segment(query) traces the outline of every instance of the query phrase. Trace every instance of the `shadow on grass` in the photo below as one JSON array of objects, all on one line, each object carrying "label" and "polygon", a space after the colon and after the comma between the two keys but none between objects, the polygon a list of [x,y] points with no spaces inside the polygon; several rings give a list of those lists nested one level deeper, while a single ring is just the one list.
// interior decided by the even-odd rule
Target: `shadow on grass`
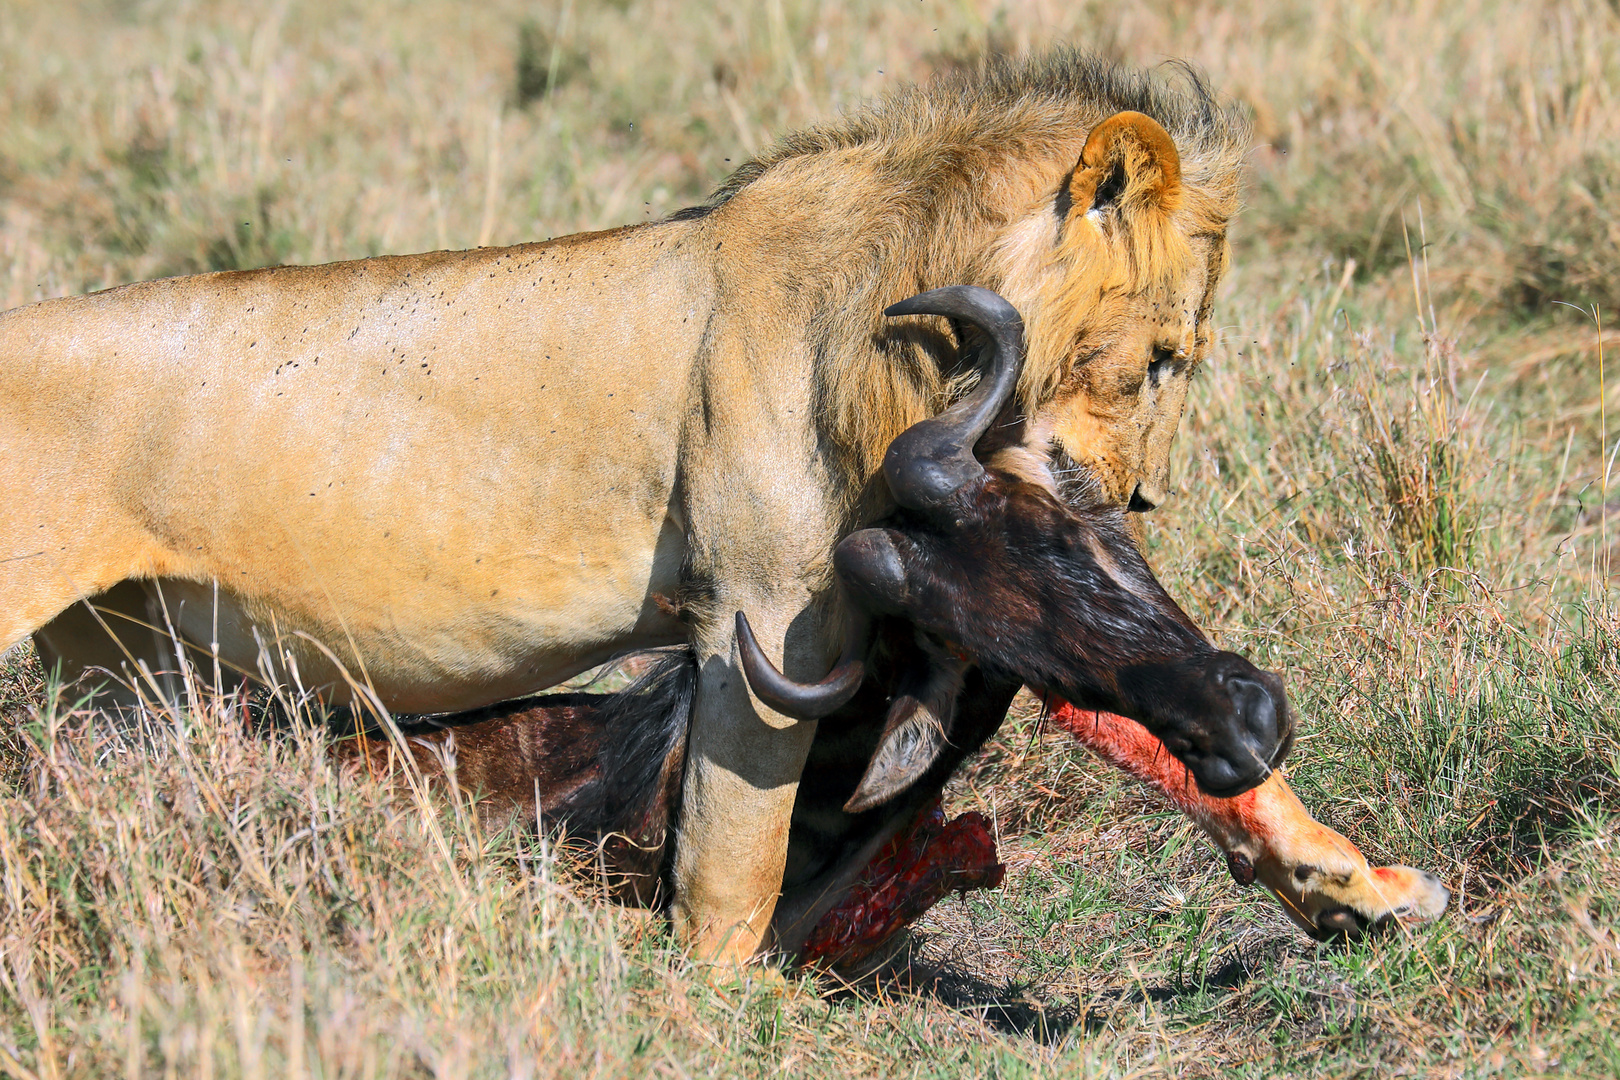
[{"label": "shadow on grass", "polygon": [[1224,951],[1207,973],[1190,979],[1179,974],[1169,982],[1128,984],[1109,987],[1088,994],[1085,1005],[1040,983],[996,979],[975,973],[959,959],[928,959],[915,941],[910,943],[876,970],[827,994],[830,1001],[853,1001],[885,996],[905,995],[937,1004],[974,1017],[1000,1035],[1024,1038],[1045,1046],[1057,1045],[1077,1028],[1089,1035],[1099,1034],[1118,1022],[1121,1012],[1146,1003],[1165,1005],[1206,995],[1230,993],[1245,986],[1263,967],[1258,956],[1249,956],[1241,945]]}]

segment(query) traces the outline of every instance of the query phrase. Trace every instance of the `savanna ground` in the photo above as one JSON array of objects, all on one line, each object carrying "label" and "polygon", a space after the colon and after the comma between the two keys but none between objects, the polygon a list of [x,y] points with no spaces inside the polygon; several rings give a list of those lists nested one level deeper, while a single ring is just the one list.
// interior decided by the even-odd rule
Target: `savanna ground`
[{"label": "savanna ground", "polygon": [[1609,571],[1620,503],[1606,506],[1620,395],[1605,383],[1599,329],[1620,304],[1620,18],[1613,3],[1422,0],[1397,12],[1347,0],[750,3],[335,0],[257,4],[9,0],[0,11],[0,307],[166,274],[527,240],[659,216],[693,202],[773,136],[975,55],[1075,41],[1136,65],[1186,57],[1254,111],[1259,142],[1219,315],[1223,341],[1197,383],[1177,448],[1178,497],[1154,515],[1153,558],[1170,591],[1224,643],[1284,672],[1305,729],[1290,774],[1307,805],[1381,861],[1438,870],[1457,893],[1442,924],[1346,948],[1309,944],[1262,894],[1237,890],[1210,848],[1184,820],[1020,713],[952,794],[953,807],[991,813],[1011,870],[1001,890],[943,902],[919,928],[918,987],[782,995],[755,985],[710,991],[659,932],[579,895],[536,841],[484,834],[466,808],[336,776],[315,733],[249,739],[232,712],[204,701],[123,735],[53,695],[27,647],[0,659],[7,748],[0,811],[0,1072],[21,1077],[520,1075],[1614,1075],[1620,1072],[1620,644]]}]

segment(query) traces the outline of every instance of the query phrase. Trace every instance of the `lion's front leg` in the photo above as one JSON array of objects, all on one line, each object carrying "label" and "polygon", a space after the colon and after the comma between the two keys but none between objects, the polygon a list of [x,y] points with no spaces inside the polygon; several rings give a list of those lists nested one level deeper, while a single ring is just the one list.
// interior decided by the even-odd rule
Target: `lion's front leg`
[{"label": "lion's front leg", "polygon": [[[727,969],[739,969],[770,943],[764,939],[782,886],[791,816],[800,776],[817,725],[780,715],[754,698],[738,665],[730,618],[718,619],[696,641],[701,674],[692,720],[675,862],[673,920],[692,946],[694,958]],[[780,665],[784,652],[796,653],[785,660],[790,669],[816,663],[809,654],[820,654],[806,623],[803,597],[790,604],[733,598],[738,608],[746,609],[763,646]],[[722,598],[719,611],[732,606]]]}]

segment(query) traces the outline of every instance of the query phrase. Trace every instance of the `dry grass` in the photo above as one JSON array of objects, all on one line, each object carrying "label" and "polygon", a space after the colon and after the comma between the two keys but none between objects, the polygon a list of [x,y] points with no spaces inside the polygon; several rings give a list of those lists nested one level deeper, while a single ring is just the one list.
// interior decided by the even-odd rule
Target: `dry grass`
[{"label": "dry grass", "polygon": [[1610,3],[1427,0],[1397,11],[1347,0],[956,3],[387,2],[157,4],[12,0],[0,22],[0,305],[166,273],[530,239],[657,216],[693,201],[773,135],[982,51],[1081,41],[1136,64],[1186,56],[1255,110],[1262,138],[1221,317],[1226,338],[1198,383],[1177,449],[1180,497],[1156,515],[1154,559],[1169,587],[1225,643],[1284,671],[1306,726],[1292,776],[1307,803],[1376,858],[1436,868],[1460,893],[1457,910],[1435,929],[1344,950],[1312,947],[1261,897],[1237,891],[1189,825],[1022,716],[956,786],[954,802],[992,813],[1013,870],[1002,890],[940,905],[919,931],[916,986],[785,1000],[756,986],[720,995],[698,986],[666,938],[560,884],[555,861],[528,840],[480,835],[463,807],[418,804],[331,769],[309,730],[249,738],[230,703],[206,702],[127,734],[52,700],[25,651],[0,660],[0,711],[10,718],[0,825],[0,1072],[25,1075],[961,1075],[1615,1075],[1619,1070],[1620,622],[1607,574],[1620,515],[1604,465],[1613,453],[1592,322],[1552,301],[1617,310],[1620,21]]}]

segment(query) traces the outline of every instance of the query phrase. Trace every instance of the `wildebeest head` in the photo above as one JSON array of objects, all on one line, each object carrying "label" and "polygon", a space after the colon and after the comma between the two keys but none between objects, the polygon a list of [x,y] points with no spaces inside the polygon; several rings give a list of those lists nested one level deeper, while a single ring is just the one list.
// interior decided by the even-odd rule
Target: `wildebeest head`
[{"label": "wildebeest head", "polygon": [[944,741],[944,718],[971,663],[1078,706],[1115,712],[1141,724],[1190,770],[1199,787],[1212,796],[1231,797],[1262,783],[1291,747],[1292,725],[1281,680],[1233,653],[1216,650],[1154,579],[1116,508],[1077,513],[1046,488],[1001,468],[986,468],[973,455],[978,441],[1006,409],[1019,378],[1022,324],[1013,307],[987,289],[952,286],[891,306],[890,315],[932,313],[971,323],[991,344],[977,388],[946,412],[912,426],[893,441],[883,465],[897,508],[892,519],[844,538],[833,554],[838,580],[855,615],[843,659],[821,684],[795,684],[774,670],[738,612],[739,656],[759,698],[785,714],[809,718],[829,715],[851,698],[863,679],[865,639],[872,619],[901,619],[917,631],[926,661],[907,678],[891,709],[875,758],[847,807],[855,811],[883,802],[925,772]]}]

